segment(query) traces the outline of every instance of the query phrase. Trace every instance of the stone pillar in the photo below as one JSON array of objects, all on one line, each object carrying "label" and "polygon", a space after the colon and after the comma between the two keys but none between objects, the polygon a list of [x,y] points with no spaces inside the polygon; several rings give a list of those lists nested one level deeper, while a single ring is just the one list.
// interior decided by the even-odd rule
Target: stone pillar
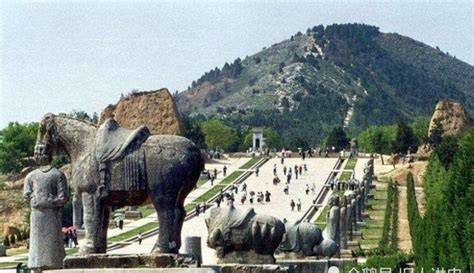
[{"label": "stone pillar", "polygon": [[83,218],[83,214],[82,199],[75,196],[74,195],[72,204],[73,206],[73,225],[78,229],[83,229],[83,225],[84,223]]},{"label": "stone pillar", "polygon": [[6,247],[4,245],[0,245],[0,257],[6,256]]},{"label": "stone pillar", "polygon": [[351,222],[351,240],[353,240],[353,231],[356,231],[357,229],[357,210],[358,212],[357,204],[355,196],[351,196],[351,205],[352,209]]},{"label": "stone pillar", "polygon": [[340,242],[340,217],[341,213],[339,205],[339,197],[335,196],[331,196],[331,200],[332,202],[328,217],[327,218],[327,234],[329,238],[330,239],[337,243]]},{"label": "stone pillar", "polygon": [[201,241],[201,237],[197,236],[189,236],[184,238],[184,245],[183,243],[184,254],[188,254],[192,255],[197,258],[196,259],[199,266],[202,262],[202,256]]},{"label": "stone pillar", "polygon": [[357,221],[361,222],[362,220],[362,209],[363,205],[362,201],[361,194],[360,191],[357,195],[356,199],[357,209],[357,214],[356,221]]}]

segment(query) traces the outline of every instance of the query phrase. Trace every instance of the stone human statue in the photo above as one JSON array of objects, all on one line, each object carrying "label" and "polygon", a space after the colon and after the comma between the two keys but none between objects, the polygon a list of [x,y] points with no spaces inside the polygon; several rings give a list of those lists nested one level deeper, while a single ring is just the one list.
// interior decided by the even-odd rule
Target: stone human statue
[{"label": "stone human statue", "polygon": [[340,249],[347,249],[347,222],[346,220],[347,216],[347,212],[346,201],[345,197],[342,197],[341,203],[340,216]]},{"label": "stone human statue", "polygon": [[336,195],[332,195],[329,200],[329,204],[327,204],[331,207],[327,218],[327,235],[328,239],[330,239],[336,242],[339,242],[340,238],[340,218],[339,197]]},{"label": "stone human statue", "polygon": [[59,170],[51,166],[42,166],[28,174],[25,180],[24,187],[24,196],[29,202],[31,207],[30,224],[30,245],[28,263],[28,267],[34,270],[55,269],[62,268],[65,252],[63,244],[62,234],[61,209],[67,200],[67,182],[64,174]]}]

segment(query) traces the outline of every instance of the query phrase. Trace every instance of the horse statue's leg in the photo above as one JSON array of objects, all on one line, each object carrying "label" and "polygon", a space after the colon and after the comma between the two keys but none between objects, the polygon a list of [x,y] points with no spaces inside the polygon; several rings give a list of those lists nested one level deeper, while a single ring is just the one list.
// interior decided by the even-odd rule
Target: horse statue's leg
[{"label": "horse statue's leg", "polygon": [[94,193],[83,193],[82,197],[83,199],[85,227],[86,231],[86,244],[83,246],[81,246],[80,254],[102,253],[106,253],[107,247],[107,231],[110,212],[110,208],[106,206],[104,201],[99,198],[98,194]]},{"label": "horse statue's leg", "polygon": [[72,205],[73,203],[73,226],[77,229],[82,229],[83,227],[83,213],[82,196],[82,192],[76,190],[76,192],[74,192]]}]

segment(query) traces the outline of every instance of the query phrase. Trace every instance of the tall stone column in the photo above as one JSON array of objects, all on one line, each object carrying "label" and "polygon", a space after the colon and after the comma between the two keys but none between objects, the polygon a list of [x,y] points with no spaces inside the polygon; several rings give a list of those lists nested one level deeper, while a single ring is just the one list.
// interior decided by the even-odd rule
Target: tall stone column
[{"label": "tall stone column", "polygon": [[342,197],[341,203],[340,216],[340,249],[347,249],[347,219],[346,221],[347,215],[347,210],[345,197]]},{"label": "tall stone column", "polygon": [[197,260],[199,265],[202,264],[202,254],[201,241],[201,237],[197,236],[189,236],[184,238],[184,245],[183,243],[184,254],[189,254],[194,256]]}]

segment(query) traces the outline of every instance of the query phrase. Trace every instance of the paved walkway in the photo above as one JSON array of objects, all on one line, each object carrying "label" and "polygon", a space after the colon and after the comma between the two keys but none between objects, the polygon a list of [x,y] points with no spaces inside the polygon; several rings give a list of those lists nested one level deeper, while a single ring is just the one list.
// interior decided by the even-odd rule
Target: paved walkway
[{"label": "paved walkway", "polygon": [[[291,221],[296,221],[302,217],[323,185],[326,179],[336,163],[337,159],[333,158],[326,159],[322,158],[310,158],[303,161],[299,158],[285,159],[285,163],[288,167],[305,163],[308,165],[308,172],[300,176],[296,179],[293,171],[293,177],[289,186],[289,195],[283,194],[284,183],[286,179],[283,175],[282,166],[279,159],[271,159],[261,167],[259,177],[253,174],[245,180],[247,187],[247,192],[253,191],[258,192],[267,190],[272,194],[270,203],[249,205],[247,197],[247,203],[241,205],[238,197],[235,203],[237,209],[241,207],[246,208],[252,206],[257,213],[275,216],[281,219],[285,218]],[[204,219],[209,216],[209,209],[206,214],[195,217],[184,223],[183,228],[182,237],[191,236],[201,236],[202,240],[203,264],[210,264],[215,263],[214,251],[206,246],[207,230]],[[149,253],[154,245],[156,238],[152,237],[144,240],[141,245],[134,243],[126,247],[110,252],[111,253]],[[291,198],[296,201],[301,198],[302,208],[300,212],[291,210],[290,205]],[[272,184],[274,163],[277,165],[277,174],[283,182],[276,186]],[[305,195],[306,183],[310,188],[314,182],[316,189],[314,194]]]}]

